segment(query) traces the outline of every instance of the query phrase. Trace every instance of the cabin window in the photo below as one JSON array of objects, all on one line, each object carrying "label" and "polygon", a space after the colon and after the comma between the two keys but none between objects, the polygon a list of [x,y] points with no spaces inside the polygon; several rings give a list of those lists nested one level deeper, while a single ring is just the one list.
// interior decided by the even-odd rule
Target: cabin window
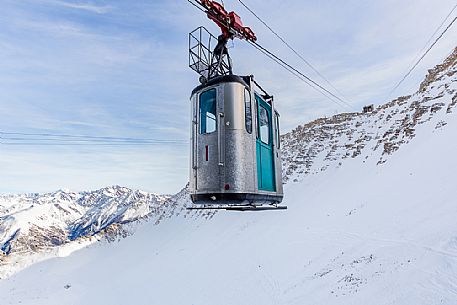
[{"label": "cabin window", "polygon": [[270,143],[270,125],[268,112],[261,104],[260,106],[260,112],[259,125],[260,138],[263,143],[268,144]]},{"label": "cabin window", "polygon": [[246,88],[244,92],[245,112],[245,124],[247,132],[250,134],[252,133],[252,116],[251,97],[250,93]]},{"label": "cabin window", "polygon": [[199,111],[200,115],[200,134],[204,134],[209,133],[216,131],[216,89],[214,88],[204,92],[200,94],[200,109]]},{"label": "cabin window", "polygon": [[277,147],[280,148],[280,140],[281,142],[280,135],[280,131],[279,120],[279,116],[276,112],[275,119],[276,117],[276,133]]}]

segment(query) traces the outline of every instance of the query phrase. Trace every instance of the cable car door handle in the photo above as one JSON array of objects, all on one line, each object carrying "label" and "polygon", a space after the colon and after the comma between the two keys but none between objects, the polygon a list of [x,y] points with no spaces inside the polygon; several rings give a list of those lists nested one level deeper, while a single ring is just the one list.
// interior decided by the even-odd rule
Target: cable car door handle
[{"label": "cable car door handle", "polygon": [[219,166],[224,166],[223,154],[222,147],[222,129],[224,125],[222,121],[224,116],[224,113],[218,113],[218,138],[217,142],[218,146],[218,161]]}]

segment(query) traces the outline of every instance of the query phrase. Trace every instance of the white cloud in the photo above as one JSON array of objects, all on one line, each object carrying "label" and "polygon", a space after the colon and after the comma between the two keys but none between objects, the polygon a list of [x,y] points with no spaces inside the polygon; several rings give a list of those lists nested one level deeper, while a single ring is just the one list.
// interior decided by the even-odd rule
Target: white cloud
[{"label": "white cloud", "polygon": [[57,0],[53,0],[51,1],[47,1],[48,3],[68,8],[86,11],[95,13],[100,14],[105,14],[112,10],[114,8],[111,6],[99,6],[89,3],[75,3]]}]

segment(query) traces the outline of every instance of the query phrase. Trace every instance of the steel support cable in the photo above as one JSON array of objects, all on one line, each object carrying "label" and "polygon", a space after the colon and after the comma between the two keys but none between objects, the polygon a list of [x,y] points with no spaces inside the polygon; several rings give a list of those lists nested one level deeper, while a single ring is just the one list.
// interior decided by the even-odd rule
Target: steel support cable
[{"label": "steel support cable", "polygon": [[[187,0],[189,3],[198,9],[206,14],[206,11],[203,9],[198,5],[192,1],[191,0]],[[202,5],[199,3],[198,3],[198,4]]]},{"label": "steel support cable", "polygon": [[22,137],[1,137],[2,143],[7,143],[3,141],[11,142],[12,141],[31,141],[45,143],[45,142],[50,143],[50,142],[77,143],[81,142],[86,143],[106,143],[135,144],[185,144],[189,142],[181,141],[163,140],[151,141],[133,141],[111,140],[103,140],[81,139],[56,139],[44,138]]},{"label": "steel support cable", "polygon": [[1,138],[6,139],[4,137],[5,135],[9,137],[14,136],[20,136],[37,137],[35,136],[54,138],[70,138],[75,140],[73,141],[78,141],[78,139],[96,140],[117,141],[155,141],[168,142],[166,141],[173,142],[180,142],[178,141],[184,142],[184,140],[165,140],[149,138],[141,138],[121,137],[101,136],[79,135],[62,134],[44,133],[32,133],[10,132],[4,132],[0,131],[0,133],[3,137]]},{"label": "steel support cable", "polygon": [[[163,143],[44,143],[28,142],[6,143],[1,142],[0,145],[17,146],[142,146],[163,145]],[[178,145],[188,145],[188,143],[178,143],[180,144],[175,144]]]},{"label": "steel support cable", "polygon": [[[268,54],[275,59],[277,63],[281,62],[283,67],[287,66],[289,71],[292,70],[296,73],[300,75],[300,78],[306,79],[308,85],[313,84],[343,104],[337,103],[338,105],[343,106],[351,110],[355,109],[349,104],[324,87],[313,80],[298,70],[287,63],[276,55],[260,45],[255,42],[247,41],[252,45],[258,47],[258,50],[262,50],[265,55]],[[190,3],[206,14],[212,14],[206,11],[199,7],[194,3],[190,0],[186,0]],[[321,94],[330,99],[333,102],[337,102],[332,99],[321,91],[318,90]],[[317,90],[318,89],[312,86],[311,87]]]},{"label": "steel support cable", "polygon": [[137,145],[187,145],[189,142],[182,140],[167,140],[144,138],[126,138],[106,137],[88,136],[78,135],[39,133],[30,133],[8,132],[0,132],[0,145],[110,145],[115,146],[119,145],[123,146],[130,145],[132,146]]},{"label": "steel support cable", "polygon": [[298,74],[292,70],[275,58],[267,53],[256,45],[257,44],[251,43],[251,45],[269,58],[274,61],[281,66],[286,70],[308,85],[312,88],[326,97],[331,101],[339,106],[344,108],[345,105],[340,104],[337,100],[335,100],[330,96],[329,96],[324,92],[311,83],[305,78]]},{"label": "steel support cable", "polygon": [[430,37],[423,47],[417,54],[410,64],[410,67],[413,66],[416,61],[429,44],[433,39],[438,32],[449,18],[457,7],[457,3],[452,9],[441,23]]},{"label": "steel support cable", "polygon": [[112,146],[121,145],[128,145],[132,146],[139,145],[167,145],[171,144],[176,145],[186,145],[189,143],[181,142],[183,143],[175,142],[148,142],[114,141],[101,141],[85,140],[77,139],[79,140],[59,139],[48,139],[26,138],[10,138],[0,137],[0,145],[54,145],[58,146],[63,145],[114,145]]},{"label": "steel support cable", "polygon": [[318,75],[333,89],[341,96],[346,100],[348,99],[323,75],[308,61],[290,45],[287,41],[274,30],[261,18],[250,8],[241,0],[238,0],[249,12],[261,22],[264,26],[268,28],[270,32],[271,32],[298,57],[310,68]]},{"label": "steel support cable", "polygon": [[57,139],[25,137],[0,137],[0,145],[64,145],[88,145],[86,146],[95,145],[107,145],[118,146],[155,145],[188,145],[188,142],[180,141],[167,141],[169,140],[161,141],[160,140],[154,141],[122,141],[104,140],[82,139]]},{"label": "steel support cable", "polygon": [[254,42],[250,42],[251,44],[256,46],[266,53],[268,54],[287,67],[292,70],[310,83],[311,83],[320,89],[340,102],[346,107],[352,110],[354,108],[353,107],[321,85],[292,66],[280,58],[276,55],[260,45],[258,43]]},{"label": "steel support cable", "polygon": [[406,74],[392,90],[391,90],[390,94],[392,94],[403,82],[412,72],[419,64],[422,60],[431,50],[450,28],[455,22],[457,19],[457,15],[449,24],[444,30],[435,40],[432,44],[416,62],[409,70]]}]

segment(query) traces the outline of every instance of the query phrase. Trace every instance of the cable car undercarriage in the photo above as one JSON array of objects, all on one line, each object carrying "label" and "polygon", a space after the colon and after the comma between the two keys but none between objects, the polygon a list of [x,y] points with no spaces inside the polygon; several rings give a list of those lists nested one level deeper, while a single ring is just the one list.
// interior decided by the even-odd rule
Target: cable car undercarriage
[{"label": "cable car undercarriage", "polygon": [[287,206],[282,206],[278,204],[267,204],[269,205],[263,204],[259,205],[251,204],[242,205],[238,204],[217,204],[219,205],[212,204],[208,205],[202,204],[198,204],[200,205],[195,205],[186,209],[191,210],[217,210],[240,211],[255,211],[278,210],[283,210],[287,209]]}]

